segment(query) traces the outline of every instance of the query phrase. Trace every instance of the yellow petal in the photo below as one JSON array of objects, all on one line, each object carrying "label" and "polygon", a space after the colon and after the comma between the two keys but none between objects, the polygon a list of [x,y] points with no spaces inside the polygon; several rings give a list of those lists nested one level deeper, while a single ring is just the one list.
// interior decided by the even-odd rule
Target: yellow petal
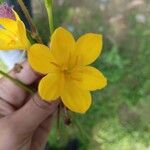
[{"label": "yellow petal", "polygon": [[32,45],[28,51],[28,60],[32,68],[36,71],[43,74],[46,74],[50,72],[52,68],[50,67],[52,66],[51,63],[51,54],[50,50],[47,46],[40,44],[34,44],[33,47]]},{"label": "yellow petal", "polygon": [[85,66],[87,67],[83,67],[79,68],[75,73],[74,71],[73,78],[78,79],[79,79],[78,81],[80,85],[80,87],[81,87],[86,90],[90,90],[91,91],[104,88],[107,84],[107,80],[101,72],[95,68],[90,66]]},{"label": "yellow petal", "polygon": [[16,33],[17,31],[17,22],[11,19],[5,18],[0,18],[0,25],[4,28],[12,33]]},{"label": "yellow petal", "polygon": [[26,33],[26,29],[24,24],[21,20],[17,20],[18,32],[18,36],[20,37],[18,37],[22,44],[24,48],[24,50],[28,50],[31,45],[27,37]]},{"label": "yellow petal", "polygon": [[57,99],[60,95],[61,89],[63,88],[64,82],[63,74],[61,74],[57,72],[58,73],[50,73],[46,76],[40,81],[38,89],[39,93],[39,94],[44,100],[48,101],[52,101]]},{"label": "yellow petal", "polygon": [[19,20],[20,21],[15,21],[10,19],[4,18],[0,18],[0,25],[2,25],[2,28],[0,30],[0,35],[1,35],[0,39],[0,43],[4,43],[0,45],[0,49],[5,50],[10,50],[15,49],[26,50],[30,47],[30,43],[26,36],[26,32],[23,22]]},{"label": "yellow petal", "polygon": [[60,27],[56,29],[53,34],[51,38],[51,43],[50,45],[52,53],[55,58],[60,65],[68,63],[69,60],[74,50],[75,45],[75,41],[71,33],[64,29],[65,28]]},{"label": "yellow petal", "polygon": [[0,29],[0,49],[3,50],[8,50],[12,48],[13,48],[12,44],[10,44],[12,40],[12,35],[10,35],[8,31],[4,29]]},{"label": "yellow petal", "polygon": [[18,29],[18,33],[20,37],[21,40],[24,41],[26,40],[26,31],[24,23],[22,21],[18,20],[17,23]]},{"label": "yellow petal", "polygon": [[91,104],[91,95],[89,91],[81,89],[74,83],[76,82],[71,81],[67,81],[69,82],[65,83],[64,89],[61,96],[63,102],[66,107],[71,110],[75,112],[81,113],[85,113],[87,111]]},{"label": "yellow petal", "polygon": [[7,50],[20,49],[24,49],[24,47],[25,45],[20,42],[22,41],[19,41],[19,39],[16,34],[13,33],[5,29],[0,29],[0,49],[3,50]]},{"label": "yellow petal", "polygon": [[8,33],[8,31],[4,29],[0,29],[0,39],[6,41],[8,41],[12,39],[13,37],[12,33],[11,35],[9,31]]},{"label": "yellow petal", "polygon": [[82,65],[86,65],[90,64],[96,60],[100,54],[101,53],[102,45],[102,36],[98,34],[90,33],[88,33],[84,35],[79,38],[76,43],[76,54],[82,61]]}]

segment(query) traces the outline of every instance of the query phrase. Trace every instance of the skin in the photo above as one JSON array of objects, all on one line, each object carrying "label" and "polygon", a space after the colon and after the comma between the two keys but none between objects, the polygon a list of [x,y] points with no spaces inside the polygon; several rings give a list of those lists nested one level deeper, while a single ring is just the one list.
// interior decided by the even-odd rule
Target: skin
[{"label": "skin", "polygon": [[[52,116],[53,114],[56,110],[59,102],[57,101],[52,103],[48,103],[40,99],[40,98],[37,93],[31,96],[22,89],[13,83],[9,80],[4,77],[0,79],[0,150],[44,150],[47,140],[51,125],[52,120]],[[18,73],[17,73],[13,70],[8,74],[28,85],[30,85],[34,83],[41,77],[32,70],[27,62],[22,63],[23,69]]]}]

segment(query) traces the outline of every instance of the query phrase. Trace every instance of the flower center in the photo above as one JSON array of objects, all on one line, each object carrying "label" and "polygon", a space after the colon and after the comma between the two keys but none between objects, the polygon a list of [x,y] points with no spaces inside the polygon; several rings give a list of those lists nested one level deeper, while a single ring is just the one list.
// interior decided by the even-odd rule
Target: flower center
[{"label": "flower center", "polygon": [[67,75],[71,74],[72,70],[70,70],[66,68],[61,71],[63,71],[65,75]]}]

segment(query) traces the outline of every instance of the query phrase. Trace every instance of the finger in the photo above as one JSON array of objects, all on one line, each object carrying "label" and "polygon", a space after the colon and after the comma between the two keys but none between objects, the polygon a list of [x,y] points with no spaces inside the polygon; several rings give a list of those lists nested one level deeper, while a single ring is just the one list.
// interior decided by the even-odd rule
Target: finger
[{"label": "finger", "polygon": [[0,99],[0,118],[8,115],[14,112],[15,110],[16,109],[4,100],[1,98]]},{"label": "finger", "polygon": [[[23,104],[24,101],[23,101],[27,95],[27,93],[22,89],[16,85],[11,81],[8,79],[4,77],[0,79],[0,97],[1,97],[9,103],[18,108],[19,107]],[[15,78],[28,85],[32,84],[33,82],[39,78],[39,75],[33,71],[28,63],[29,62],[26,62],[22,63],[22,65],[23,69],[18,73],[14,70],[10,71],[9,75],[10,75]]]},{"label": "finger", "polygon": [[32,141],[31,146],[32,144],[31,150],[39,150],[44,149],[47,142],[48,137],[50,130],[52,122],[52,117],[54,116],[50,115],[47,119],[42,122],[42,124],[39,124],[41,125],[37,128],[35,133],[33,134]]},{"label": "finger", "polygon": [[40,99],[38,95],[37,94],[32,97],[31,98],[24,106],[13,114],[10,118],[10,120],[14,126],[18,125],[17,130],[16,132],[21,133],[25,132],[25,133],[29,132],[33,132],[33,130],[34,130],[50,115],[52,115],[57,108],[59,101],[55,101],[52,103],[48,103]]}]

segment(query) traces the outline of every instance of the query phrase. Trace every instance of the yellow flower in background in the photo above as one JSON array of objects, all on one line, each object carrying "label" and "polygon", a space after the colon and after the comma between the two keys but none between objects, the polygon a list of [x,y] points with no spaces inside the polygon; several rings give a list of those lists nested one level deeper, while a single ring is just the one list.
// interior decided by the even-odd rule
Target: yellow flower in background
[{"label": "yellow flower in background", "polygon": [[28,50],[30,46],[30,43],[26,35],[26,31],[24,23],[22,22],[16,12],[10,7],[5,3],[1,5],[0,6],[0,40],[0,50],[10,50],[15,49],[24,50]]},{"label": "yellow flower in background", "polygon": [[39,95],[44,99],[49,102],[55,100],[61,96],[62,101],[67,108],[75,112],[83,113],[87,111],[91,104],[91,96],[90,91],[91,91],[103,88],[107,85],[107,80],[101,72],[93,67],[89,66],[88,65],[95,61],[101,53],[102,45],[102,36],[98,34],[88,33],[82,36],[75,42],[74,38],[71,33],[61,27],[56,29],[51,38],[50,48],[44,45],[40,44],[35,44],[31,46],[28,52],[28,60],[34,70],[38,72],[46,75],[40,82],[38,87]]}]

